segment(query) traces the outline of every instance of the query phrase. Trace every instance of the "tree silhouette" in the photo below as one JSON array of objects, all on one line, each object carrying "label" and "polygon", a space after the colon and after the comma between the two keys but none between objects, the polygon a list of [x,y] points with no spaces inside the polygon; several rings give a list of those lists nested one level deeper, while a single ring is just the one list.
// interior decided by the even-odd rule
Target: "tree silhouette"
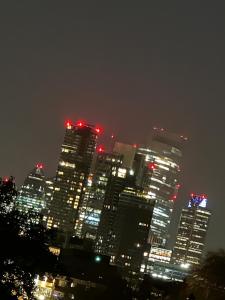
[{"label": "tree silhouette", "polygon": [[191,287],[197,294],[201,294],[202,299],[206,300],[213,299],[225,299],[225,271],[224,273],[225,267],[225,251],[221,249],[215,252],[209,252],[206,257],[202,265],[195,269],[187,281],[189,287]]},{"label": "tree silhouette", "polygon": [[0,294],[2,299],[18,299],[19,296],[27,297],[33,300],[34,282],[35,274],[40,274],[54,268],[55,262],[55,257],[48,251],[48,233],[40,223],[38,224],[33,223],[31,220],[37,218],[32,213],[24,214],[15,209],[15,200],[17,193],[15,187],[14,179],[12,177],[4,180],[0,179],[0,236],[1,240],[0,255]]},{"label": "tree silhouette", "polygon": [[145,274],[143,281],[140,282],[138,296],[138,300],[146,300],[151,299],[152,282],[151,277],[150,277],[146,275]]}]

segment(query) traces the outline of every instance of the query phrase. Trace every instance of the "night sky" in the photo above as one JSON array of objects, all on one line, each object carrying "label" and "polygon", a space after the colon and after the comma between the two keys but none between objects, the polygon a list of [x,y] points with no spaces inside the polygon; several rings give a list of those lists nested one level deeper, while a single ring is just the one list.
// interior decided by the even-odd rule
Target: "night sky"
[{"label": "night sky", "polygon": [[19,186],[36,162],[44,162],[47,175],[53,176],[56,170],[60,147],[64,133],[64,120],[68,118],[76,120],[80,118],[104,126],[106,135],[114,133],[120,141],[132,143],[144,143],[150,135],[152,126],[161,126],[173,131],[189,136],[190,140],[186,145],[183,166],[182,191],[177,200],[177,206],[181,207],[187,199],[190,192],[206,193],[209,198],[209,205],[213,212],[208,239],[208,249],[213,250],[225,246],[225,238],[223,232],[225,225],[225,123],[224,119],[225,111],[225,1],[198,1],[146,1],[97,1],[3,1],[0,5],[0,104],[1,143],[0,150],[0,175],[14,175]]}]

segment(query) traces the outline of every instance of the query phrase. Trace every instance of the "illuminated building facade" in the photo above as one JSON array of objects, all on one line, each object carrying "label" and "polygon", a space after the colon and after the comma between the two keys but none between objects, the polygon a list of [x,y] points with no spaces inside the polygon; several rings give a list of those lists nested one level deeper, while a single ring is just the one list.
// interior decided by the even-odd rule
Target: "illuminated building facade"
[{"label": "illuminated building facade", "polygon": [[46,201],[46,209],[49,209],[51,204],[54,188],[54,183],[55,179],[53,178],[48,178],[45,180],[46,184],[46,191],[45,195]]},{"label": "illuminated building facade", "polygon": [[[148,273],[149,275],[150,273],[152,277],[161,280],[170,281],[174,281],[183,282],[185,278],[189,275],[190,271],[189,269],[181,265],[175,265],[171,263],[160,261],[155,261],[154,264],[151,265],[151,269]],[[141,272],[144,272],[144,268],[141,268]]]},{"label": "illuminated building facade", "polygon": [[104,152],[102,147],[98,147],[96,155],[93,166],[92,174],[89,176],[83,202],[79,212],[79,221],[76,232],[77,236],[94,240],[96,239],[97,231],[100,220],[103,205],[106,193],[108,182],[113,170],[113,167],[117,167],[121,166],[122,162],[122,157],[118,155]]},{"label": "illuminated building facade", "polygon": [[43,165],[39,163],[36,166],[28,175],[18,193],[18,195],[16,199],[16,205],[19,210],[26,213],[28,212],[35,213],[42,213],[43,209],[47,208],[46,207],[46,187],[45,176],[43,170]]},{"label": "illuminated building facade", "polygon": [[142,189],[131,186],[127,186],[120,195],[117,207],[117,211],[113,226],[113,232],[115,236],[113,243],[113,249],[115,254],[111,257],[111,261],[121,268],[125,274],[134,275],[138,275],[140,271],[144,252],[149,251],[148,236],[153,208],[153,204],[148,195]]},{"label": "illuminated building facade", "polygon": [[140,273],[150,274],[152,275],[155,271],[155,267],[158,263],[169,264],[171,259],[172,251],[173,250],[170,250],[153,246],[151,246],[149,253],[148,251],[144,252],[143,257],[142,263],[140,271],[142,272]]},{"label": "illuminated building facade", "polygon": [[169,263],[171,259],[172,251],[173,250],[163,249],[165,248],[160,248],[152,246],[149,253],[145,252],[144,255],[145,259],[151,262],[155,262],[157,261],[167,263]]},{"label": "illuminated building facade", "polygon": [[171,134],[162,129],[155,128],[151,146],[148,148],[139,147],[137,150],[137,154],[145,156],[145,168],[143,168],[142,181],[142,186],[147,190],[149,195],[155,202],[149,235],[149,243],[154,246],[165,247],[169,238],[169,232],[170,224],[174,203],[177,197],[178,191],[180,187],[179,179],[180,177],[180,168],[182,156],[183,143],[187,139],[182,136],[178,136],[174,134]]},{"label": "illuminated building facade", "polygon": [[[118,279],[118,273],[116,267],[109,265],[109,257],[88,252],[80,250],[70,249],[63,249],[57,259],[62,267],[57,273],[53,274],[37,275],[34,281],[35,285],[34,294],[35,299],[42,300],[60,300],[93,299],[93,294],[95,299],[102,299],[103,292],[107,290],[110,285]],[[107,296],[103,298],[107,300]]]},{"label": "illuminated building facade", "polygon": [[162,280],[171,281],[177,281],[182,282],[188,275],[190,271],[187,264],[174,265],[171,261],[172,254],[172,250],[170,250],[158,247],[152,246],[150,250],[150,252],[144,252],[144,258],[140,270],[141,273],[148,274],[155,278]]},{"label": "illuminated building facade", "polygon": [[[54,186],[55,178],[46,178],[45,183],[46,183],[45,187],[46,189],[45,193],[45,197],[46,205],[42,212],[43,216],[43,224],[46,228],[47,226],[48,216],[50,212],[50,208],[52,203],[53,198]],[[51,228],[51,226],[48,227]]]},{"label": "illuminated building facade", "polygon": [[205,195],[199,195],[191,194],[189,202],[188,207],[183,209],[181,214],[176,241],[174,247],[171,261],[175,264],[190,265],[196,265],[200,264],[203,254],[205,243],[211,212],[207,208],[207,199]]},{"label": "illuminated building facade", "polygon": [[67,232],[68,235],[74,234],[76,228],[79,209],[82,205],[85,189],[87,184],[91,166],[96,146],[97,137],[100,131],[100,129],[80,121],[75,124],[69,121],[66,124],[66,131],[63,144],[62,144],[58,167],[54,185],[53,198],[50,207],[50,212],[47,221],[47,226],[59,228],[62,231]]}]

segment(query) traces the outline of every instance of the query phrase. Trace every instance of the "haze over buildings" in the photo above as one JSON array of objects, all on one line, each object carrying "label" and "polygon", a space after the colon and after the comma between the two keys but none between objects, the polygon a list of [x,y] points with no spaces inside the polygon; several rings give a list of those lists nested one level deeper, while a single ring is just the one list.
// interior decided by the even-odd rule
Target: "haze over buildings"
[{"label": "haze over buildings", "polygon": [[223,138],[224,124],[224,73],[225,67],[224,54],[225,50],[224,33],[224,2],[210,3],[190,2],[164,3],[147,1],[140,5],[126,1],[119,5],[115,1],[98,7],[94,2],[71,2],[66,5],[54,2],[54,9],[47,1],[44,6],[33,2],[16,2],[12,5],[6,0],[1,7],[1,19],[3,25],[0,30],[2,39],[1,56],[1,107],[0,116],[2,132],[1,163],[2,175],[14,175],[20,186],[35,162],[43,161],[46,166],[47,176],[54,176],[58,157],[57,149],[64,135],[62,124],[66,118],[76,119],[85,118],[93,124],[100,122],[105,125],[108,136],[113,133],[119,140],[129,144],[144,144],[153,126],[161,126],[190,137],[191,142],[186,146],[184,160],[185,170],[183,174],[185,184],[182,188],[178,207],[182,207],[188,194],[193,190],[200,193],[206,191],[211,200],[209,204],[214,213],[209,230],[208,249],[225,248],[225,241],[219,237],[217,228],[224,227],[223,213],[225,209],[222,168],[218,168],[225,150],[225,143]]},{"label": "haze over buildings", "polygon": [[[50,281],[57,289],[40,290],[39,299],[50,297],[57,290],[56,297],[80,298],[76,293],[74,285],[82,285],[84,290],[109,282],[114,283],[117,271],[129,282],[151,277],[161,280],[181,281],[195,268],[203,268],[202,259],[207,252],[225,248],[225,239],[219,230],[225,227],[224,155],[225,151],[224,127],[225,95],[224,81],[225,75],[224,1],[217,2],[179,1],[147,1],[143,2],[127,1],[116,2],[74,1],[66,2],[6,1],[1,5],[0,90],[1,107],[0,112],[1,135],[0,162],[3,191],[8,182],[12,189],[17,184],[18,198],[14,192],[11,205],[3,204],[10,213],[15,206],[29,217],[28,227],[37,229],[46,226],[54,239],[42,244],[59,259],[65,258],[68,278],[49,276],[37,279],[41,287],[46,287]],[[221,288],[220,280],[211,284],[212,294],[215,286]],[[209,299],[210,285],[206,285],[206,295]],[[23,230],[19,236],[22,241],[25,236]],[[40,214],[36,219],[29,212]],[[152,285],[152,296],[157,296]],[[15,259],[3,260],[9,264]],[[167,288],[160,294],[165,296]],[[115,270],[114,277],[109,273]],[[28,260],[25,254],[25,265]],[[189,198],[192,191],[196,192]]]},{"label": "haze over buildings", "polygon": [[[182,264],[198,264],[202,257],[206,239],[208,220],[210,213],[202,209],[206,207],[207,198],[191,198],[188,209],[183,209],[175,247],[172,255],[170,228],[174,207],[174,202],[178,200],[180,186],[183,152],[187,138],[179,135],[170,133],[163,128],[154,128],[152,140],[148,146],[122,143],[113,138],[108,153],[99,140],[102,130],[98,127],[83,121],[74,122],[69,120],[65,124],[65,136],[61,148],[57,170],[53,180],[45,179],[42,164],[38,164],[25,181],[17,199],[18,207],[28,213],[30,209],[43,214],[44,225],[48,228],[56,229],[61,237],[60,248],[69,247],[71,239],[75,237],[91,243],[92,251],[109,257],[110,263],[120,268],[125,276],[138,277],[141,273],[153,274],[176,280],[182,280],[186,273],[179,269]],[[170,274],[165,274],[170,262]]]}]

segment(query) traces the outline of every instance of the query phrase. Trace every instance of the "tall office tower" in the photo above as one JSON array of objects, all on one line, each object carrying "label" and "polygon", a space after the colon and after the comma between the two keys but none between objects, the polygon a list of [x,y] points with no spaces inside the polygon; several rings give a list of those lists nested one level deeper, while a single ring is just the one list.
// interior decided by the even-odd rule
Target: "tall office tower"
[{"label": "tall office tower", "polygon": [[148,195],[142,189],[132,186],[127,186],[120,194],[113,226],[113,232],[115,236],[113,243],[114,252],[115,254],[111,257],[111,261],[121,268],[126,275],[138,275],[140,271],[141,266],[144,253],[149,250],[148,237],[153,209],[153,202]]},{"label": "tall office tower", "polygon": [[26,213],[30,211],[30,212],[37,213],[42,213],[42,210],[45,209],[46,205],[46,200],[45,196],[46,190],[46,185],[45,178],[43,170],[43,165],[39,163],[36,166],[28,175],[18,193],[18,195],[16,201],[16,205],[19,210]]},{"label": "tall office tower", "polygon": [[53,196],[53,199],[50,206],[50,211],[47,222],[48,227],[54,227],[66,233],[67,238],[68,237],[75,234],[75,231],[79,208],[81,207],[85,190],[87,184],[91,166],[96,146],[97,137],[100,131],[100,129],[80,121],[74,124],[69,120],[66,124],[66,130],[63,144],[62,144],[58,167],[55,180]]},{"label": "tall office tower", "polygon": [[124,189],[129,184],[134,182],[134,178],[133,174],[128,169],[118,166],[113,166],[111,173],[108,178],[105,194],[105,197],[102,210],[101,216],[96,239],[95,248],[96,252],[107,255],[111,256],[115,256],[115,240],[116,236],[114,230],[114,225],[117,213],[119,198],[120,194]]},{"label": "tall office tower", "polygon": [[175,264],[183,264],[198,265],[201,261],[204,249],[208,226],[211,213],[207,208],[207,198],[203,195],[199,195],[191,194],[189,202],[188,207],[183,209],[181,214],[179,226],[176,240],[172,255],[171,261]]},{"label": "tall office tower", "polygon": [[96,238],[98,226],[100,221],[101,213],[105,197],[107,184],[112,172],[113,167],[117,167],[121,166],[122,162],[122,157],[119,155],[104,152],[102,147],[99,145],[94,161],[92,173],[89,177],[88,182],[85,193],[83,202],[79,212],[78,226],[76,232],[79,237],[95,240]]},{"label": "tall office tower", "polygon": [[174,204],[180,185],[179,181],[180,175],[180,169],[183,145],[187,138],[173,134],[167,132],[163,129],[154,128],[153,139],[150,147],[146,148],[141,147],[137,149],[137,154],[143,155],[145,158],[145,167],[142,172],[143,172],[142,177],[143,175],[142,185],[148,192],[151,197],[155,202],[149,235],[149,243],[154,246],[165,247],[169,237],[169,228]]}]

